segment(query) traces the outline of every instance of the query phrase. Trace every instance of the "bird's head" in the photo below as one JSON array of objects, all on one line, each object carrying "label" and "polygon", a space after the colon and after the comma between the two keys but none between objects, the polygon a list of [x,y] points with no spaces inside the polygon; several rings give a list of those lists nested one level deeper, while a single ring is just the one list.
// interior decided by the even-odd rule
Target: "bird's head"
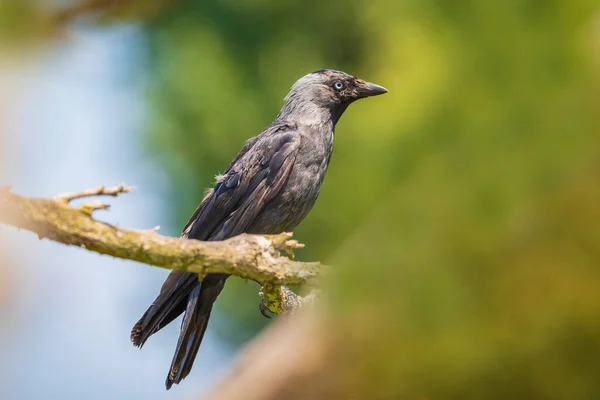
[{"label": "bird's head", "polygon": [[348,106],[356,100],[372,96],[383,94],[389,91],[383,87],[363,80],[341,71],[331,70],[319,70],[303,77],[295,82],[286,98],[286,105],[282,111],[286,110],[290,114],[304,112],[316,112],[320,110],[327,110],[333,118],[335,123]]},{"label": "bird's head", "polygon": [[292,87],[286,99],[287,100],[294,98],[316,102],[320,105],[325,106],[335,105],[344,103],[349,104],[359,99],[382,94],[389,92],[385,88],[376,84],[365,81],[341,71],[331,70],[319,70],[300,78]]}]

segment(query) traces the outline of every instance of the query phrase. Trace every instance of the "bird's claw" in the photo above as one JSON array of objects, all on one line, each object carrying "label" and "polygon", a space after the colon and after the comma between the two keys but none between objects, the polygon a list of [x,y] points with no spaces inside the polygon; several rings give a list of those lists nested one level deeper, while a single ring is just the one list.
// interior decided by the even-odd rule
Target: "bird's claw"
[{"label": "bird's claw", "polygon": [[270,312],[264,300],[261,300],[260,304],[259,302],[259,309],[261,314],[266,318],[270,319],[272,318],[268,313]]}]

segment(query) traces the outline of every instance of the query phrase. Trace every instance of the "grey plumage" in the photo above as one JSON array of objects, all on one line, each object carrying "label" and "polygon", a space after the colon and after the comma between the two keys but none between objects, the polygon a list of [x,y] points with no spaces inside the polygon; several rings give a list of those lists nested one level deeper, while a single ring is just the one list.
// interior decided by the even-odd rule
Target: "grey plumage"
[{"label": "grey plumage", "polygon": [[[216,185],[205,197],[183,230],[183,237],[201,240],[222,240],[242,233],[273,234],[291,230],[304,219],[316,201],[332,154],[335,125],[350,103],[361,98],[386,93],[386,89],[339,71],[321,70],[302,77],[292,87],[276,120],[257,136],[250,139],[218,179]],[[215,274],[206,276],[202,282],[198,282],[198,275],[174,270],[164,283],[156,300],[132,329],[131,339],[135,346],[142,347],[149,337],[185,311],[179,340],[166,382],[167,389],[179,382],[189,374],[207,326],[213,304],[223,287],[229,275]]]}]

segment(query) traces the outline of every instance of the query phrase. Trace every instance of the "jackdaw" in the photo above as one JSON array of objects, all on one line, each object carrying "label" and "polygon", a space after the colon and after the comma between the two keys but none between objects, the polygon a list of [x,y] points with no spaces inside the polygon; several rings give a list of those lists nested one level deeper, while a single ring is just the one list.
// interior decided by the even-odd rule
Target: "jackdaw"
[{"label": "jackdaw", "polygon": [[[292,87],[276,120],[257,136],[249,139],[202,201],[183,230],[182,237],[190,239],[220,241],[243,233],[260,234],[275,234],[290,231],[305,218],[317,199],[332,154],[335,125],[348,106],[359,99],[388,92],[385,88],[337,70],[320,70],[300,78]],[[200,282],[196,273],[172,271],[162,286],[160,294],[133,328],[131,334],[133,344],[141,348],[150,336],[184,313],[179,339],[166,381],[166,388],[179,383],[189,374],[206,329],[213,305],[228,278],[226,274],[209,274]]]}]

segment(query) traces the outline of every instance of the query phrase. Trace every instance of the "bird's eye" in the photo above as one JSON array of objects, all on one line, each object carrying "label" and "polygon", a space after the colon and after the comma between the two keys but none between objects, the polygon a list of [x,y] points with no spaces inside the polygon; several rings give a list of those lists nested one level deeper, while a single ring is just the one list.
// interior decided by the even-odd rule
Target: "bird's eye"
[{"label": "bird's eye", "polygon": [[342,82],[338,81],[336,81],[335,83],[334,81],[333,87],[337,90],[341,90],[343,87],[344,86]]}]

